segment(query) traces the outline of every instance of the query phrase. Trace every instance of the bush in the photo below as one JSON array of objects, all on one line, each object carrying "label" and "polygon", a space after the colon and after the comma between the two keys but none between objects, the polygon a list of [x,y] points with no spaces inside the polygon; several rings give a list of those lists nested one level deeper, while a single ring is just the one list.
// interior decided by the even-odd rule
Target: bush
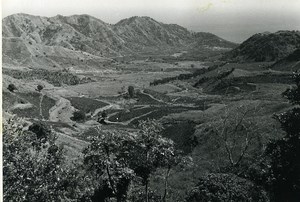
[{"label": "bush", "polygon": [[[30,126],[30,130],[26,130],[27,123],[19,119],[12,119],[8,120],[4,120],[3,127],[3,201],[79,201],[84,188],[78,190],[79,182],[83,182],[83,179],[77,180],[78,176],[75,171],[65,166],[63,151],[63,149],[55,144],[55,134],[37,123]],[[39,138],[41,134],[47,135],[49,141],[41,143]],[[40,150],[35,146],[41,144]],[[48,135],[52,136],[51,139]]]},{"label": "bush", "polygon": [[131,99],[132,98],[134,97],[134,87],[133,86],[129,86],[128,89],[128,93]]},{"label": "bush", "polygon": [[37,89],[36,90],[40,92],[44,87],[41,85],[37,85]]},{"label": "bush", "polygon": [[18,89],[16,87],[14,84],[9,84],[7,88],[10,92],[13,92]]},{"label": "bush", "polygon": [[80,78],[76,75],[69,72],[61,71],[62,70],[55,71],[51,71],[43,69],[37,69],[28,71],[10,70],[3,70],[3,74],[9,75],[10,76],[16,79],[27,79],[34,80],[38,79],[41,80],[45,80],[55,86],[61,86],[63,83],[69,85],[74,85],[91,82],[93,81],[91,78],[87,77]]},{"label": "bush", "polygon": [[300,73],[295,73],[294,78],[296,84],[293,88],[289,89],[283,93],[283,96],[287,98],[290,103],[294,105],[294,108],[275,116],[275,118],[280,122],[282,130],[285,131],[285,136],[279,140],[275,140],[271,142],[267,145],[266,153],[271,160],[270,165],[269,177],[271,182],[271,190],[275,201],[288,201],[295,202],[300,200],[300,155],[300,106],[299,108],[300,100]]},{"label": "bush", "polygon": [[221,174],[209,174],[200,178],[197,186],[192,189],[188,194],[186,201],[190,202],[213,201],[242,201],[246,202],[247,201],[269,201],[266,192],[262,191],[262,189],[251,182],[243,178],[238,177],[232,174]]}]

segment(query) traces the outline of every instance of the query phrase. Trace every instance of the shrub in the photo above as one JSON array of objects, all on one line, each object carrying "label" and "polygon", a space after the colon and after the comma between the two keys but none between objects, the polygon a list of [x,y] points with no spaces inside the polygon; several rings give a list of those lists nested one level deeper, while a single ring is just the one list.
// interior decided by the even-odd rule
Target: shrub
[{"label": "shrub", "polygon": [[[62,148],[57,146],[54,140],[56,135],[38,123],[30,126],[30,130],[26,130],[26,122],[19,119],[10,119],[8,120],[4,120],[3,127],[3,201],[79,201],[80,196],[84,189],[85,188],[79,189],[78,182],[83,182],[83,180],[78,180],[75,169],[66,168],[64,161],[64,157]],[[40,137],[39,133],[46,134],[49,140],[41,143],[39,137]],[[41,148],[37,150],[36,144],[38,145],[41,144]],[[53,136],[50,139],[48,135]]]},{"label": "shrub", "polygon": [[14,84],[9,84],[7,88],[10,92],[13,92],[18,89],[16,87]]},{"label": "shrub", "polygon": [[269,201],[266,192],[262,191],[262,189],[251,182],[245,179],[236,176],[232,174],[221,174],[209,174],[200,178],[198,183],[196,187],[189,191],[187,198],[186,196],[186,201],[190,202],[219,201],[246,201]]},{"label": "shrub", "polygon": [[37,85],[37,89],[36,90],[40,92],[44,87],[41,85]]},{"label": "shrub", "polygon": [[300,197],[300,152],[300,106],[299,108],[300,100],[300,75],[298,72],[294,77],[296,85],[291,89],[286,90],[283,94],[295,107],[285,112],[275,116],[275,118],[280,122],[282,130],[286,133],[283,138],[271,142],[267,145],[266,154],[271,158],[269,177],[271,181],[271,190],[275,201],[299,201]]},{"label": "shrub", "polygon": [[129,86],[128,89],[128,93],[130,97],[130,98],[134,97],[134,87],[133,86]]}]

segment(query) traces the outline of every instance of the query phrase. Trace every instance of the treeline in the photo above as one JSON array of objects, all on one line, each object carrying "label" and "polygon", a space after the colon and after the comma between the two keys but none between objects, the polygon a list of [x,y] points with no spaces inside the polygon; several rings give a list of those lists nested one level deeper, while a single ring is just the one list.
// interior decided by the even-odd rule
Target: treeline
[{"label": "treeline", "polygon": [[230,75],[235,69],[236,68],[233,68],[227,71],[225,71],[221,73],[216,76],[212,77],[203,77],[196,82],[193,86],[194,87],[196,87],[204,83],[205,82],[207,82],[209,80],[213,80],[215,81],[220,80]]},{"label": "treeline", "polygon": [[93,81],[91,78],[87,77],[79,78],[78,76],[71,73],[66,70],[52,71],[47,70],[43,69],[33,69],[29,71],[10,70],[4,69],[3,70],[3,74],[5,74],[17,79],[26,79],[33,80],[37,79],[41,80],[45,80],[55,86],[60,86],[64,84],[70,85],[74,85],[91,82]]},{"label": "treeline", "polygon": [[169,77],[157,80],[155,80],[149,84],[154,86],[156,85],[168,83],[168,82],[176,80],[185,80],[201,75],[211,71],[226,64],[227,63],[222,63],[220,64],[211,66],[207,68],[204,68],[196,70],[194,73],[181,74],[177,76],[173,77]]}]

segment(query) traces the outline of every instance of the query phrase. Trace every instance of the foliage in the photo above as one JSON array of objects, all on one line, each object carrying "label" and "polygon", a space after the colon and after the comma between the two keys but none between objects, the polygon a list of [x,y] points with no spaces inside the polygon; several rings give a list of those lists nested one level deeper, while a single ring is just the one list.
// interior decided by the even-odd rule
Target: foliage
[{"label": "foliage", "polygon": [[300,77],[299,75],[300,73],[296,73],[298,74],[294,74],[293,77],[296,84],[297,85],[292,88],[288,89],[283,93],[283,96],[287,98],[291,103],[295,105],[298,104],[299,106],[300,102]]},{"label": "foliage", "polygon": [[3,70],[3,74],[5,74],[17,79],[27,79],[34,80],[38,79],[47,81],[55,86],[60,86],[63,84],[72,85],[76,85],[78,84],[92,82],[92,79],[91,79],[87,77],[80,78],[76,75],[72,74],[72,73],[60,70],[58,71],[51,71],[44,69],[34,69],[29,71],[9,70]]},{"label": "foliage", "polygon": [[234,61],[245,62],[252,62],[273,61],[277,60],[286,56],[299,47],[300,39],[300,35],[299,31],[279,31],[274,33],[264,34],[259,33],[252,36],[241,44],[236,48],[231,51],[227,52],[222,59]]},{"label": "foliage", "polygon": [[164,124],[163,136],[168,138],[174,141],[175,145],[175,149],[176,148],[187,154],[191,153],[198,143],[197,138],[194,136],[196,124],[190,121],[179,121],[181,122],[176,122],[171,124],[165,125]]},{"label": "foliage", "polygon": [[37,84],[37,89],[36,90],[40,92],[44,87],[43,86],[39,84],[38,86]]},{"label": "foliage", "polygon": [[[8,201],[105,201],[114,197],[117,201],[125,201],[128,199],[135,199],[139,201],[157,201],[162,198],[154,190],[149,192],[149,178],[152,173],[156,171],[160,166],[168,169],[167,175],[165,179],[165,193],[163,197],[166,198],[167,190],[167,178],[170,168],[177,163],[173,142],[160,136],[162,128],[158,122],[149,120],[140,123],[139,133],[131,134],[122,133],[115,131],[104,132],[97,128],[97,136],[92,137],[89,145],[83,150],[83,164],[70,165],[65,163],[65,159],[63,155],[63,148],[56,145],[56,134],[51,131],[45,124],[37,122],[30,125],[19,119],[10,119],[4,122],[3,147],[3,151],[4,199]],[[145,191],[141,191],[141,185],[145,185]],[[136,188],[130,189],[135,186]]]},{"label": "foliage", "polygon": [[117,201],[124,201],[127,197],[127,193],[129,186],[130,182],[134,175],[133,171],[128,165],[129,159],[124,158],[126,155],[127,149],[127,147],[132,141],[130,136],[122,135],[114,131],[113,132],[101,133],[99,130],[99,136],[92,138],[91,143],[83,152],[84,154],[84,163],[88,170],[95,171],[95,177],[101,184],[98,189],[96,193],[98,195],[98,199],[96,196],[95,201],[100,199],[101,196],[107,198],[112,197],[116,197]]},{"label": "foliage", "polygon": [[[271,161],[270,166],[270,177],[272,185],[271,190],[274,196],[274,201],[299,201],[300,199],[300,132],[300,109],[298,105],[292,109],[279,115],[274,116],[281,124],[281,128],[286,132],[285,136],[281,139],[270,142],[267,147],[266,154],[270,157]],[[283,95],[288,98],[290,102],[294,105],[300,104],[299,89],[300,74],[296,73],[294,77],[297,86],[284,92]]]},{"label": "foliage", "polygon": [[133,99],[135,92],[134,91],[134,87],[132,86],[128,86],[128,93],[131,99],[132,97]]},{"label": "foliage", "polygon": [[18,89],[17,88],[14,84],[9,84],[7,88],[10,92],[13,92]]},{"label": "foliage", "polygon": [[200,143],[207,138],[211,139],[212,143],[210,150],[213,150],[217,162],[217,166],[222,167],[228,167],[233,168],[245,163],[249,165],[256,162],[258,157],[263,154],[262,145],[263,147],[262,140],[265,135],[275,131],[271,128],[267,130],[259,125],[264,123],[258,123],[254,117],[259,113],[261,106],[257,105],[250,106],[246,105],[241,105],[233,108],[225,108],[225,111],[211,121],[203,125],[201,129],[201,137],[197,138]]},{"label": "foliage", "polygon": [[35,124],[29,127],[31,130],[27,130],[27,123],[19,119],[12,118],[14,119],[4,120],[3,141],[3,196],[5,201],[67,201],[73,199],[80,199],[80,192],[76,191],[77,187],[77,179],[74,170],[66,169],[64,165],[63,149],[55,144],[55,134],[49,132],[50,130],[39,124]]},{"label": "foliage", "polygon": [[142,183],[145,187],[146,201],[148,201],[148,188],[149,180],[151,173],[155,172],[158,167],[165,167],[169,169],[176,163],[174,143],[170,140],[162,137],[161,133],[163,129],[162,125],[156,121],[152,120],[145,121],[140,121],[139,126],[140,130],[136,140],[136,144],[134,150],[136,151],[129,154],[133,160],[130,164],[134,171],[135,171],[136,175],[142,178]]},{"label": "foliage", "polygon": [[251,182],[245,179],[236,176],[232,174],[222,174],[216,173],[218,174],[209,174],[204,176],[199,179],[197,186],[192,189],[188,194],[186,201],[191,202],[222,201],[237,201],[235,202],[242,201],[269,201],[266,193],[262,189]]},{"label": "foliage", "polygon": [[161,125],[155,121],[148,120],[140,123],[140,129],[138,134],[121,134],[116,131],[105,132],[98,130],[98,136],[92,138],[91,144],[84,151],[84,163],[88,169],[96,172],[97,179],[101,184],[98,189],[99,197],[105,193],[107,193],[106,198],[114,197],[119,201],[125,200],[128,194],[130,182],[134,179],[138,181],[141,179],[141,183],[145,186],[145,196],[147,202],[148,200],[148,188],[150,175],[160,167],[164,167],[169,168],[176,163],[175,152],[174,146],[172,141],[161,137],[160,133],[162,129]]},{"label": "foliage", "polygon": [[204,74],[213,70],[217,68],[225,65],[227,63],[221,63],[223,64],[214,65],[207,68],[204,68],[196,70],[194,73],[182,74],[179,75],[174,77],[167,77],[162,79],[156,80],[150,83],[150,86],[155,85],[153,86],[157,85],[167,83],[171,81],[178,80],[185,80],[196,77],[200,75]]},{"label": "foliage", "polygon": [[[54,140],[54,136],[51,135],[51,131],[44,123],[40,122],[36,122],[34,123],[28,127],[28,131],[29,131],[35,134],[36,138],[35,141],[32,142],[32,146],[39,150],[43,144],[45,144],[50,140],[52,143]],[[51,138],[53,139],[50,139]]]},{"label": "foliage", "polygon": [[[129,197],[129,201],[140,202],[145,202],[145,193],[146,195],[144,188],[140,186],[135,186],[134,188],[133,186]],[[159,195],[157,190],[153,190],[150,188],[149,187],[148,194],[148,200],[151,202],[162,202],[162,197]]]}]

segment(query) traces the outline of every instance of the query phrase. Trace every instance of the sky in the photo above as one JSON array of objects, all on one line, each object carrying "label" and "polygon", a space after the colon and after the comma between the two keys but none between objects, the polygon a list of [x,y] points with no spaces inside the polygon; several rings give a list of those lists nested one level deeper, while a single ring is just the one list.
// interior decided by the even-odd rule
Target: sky
[{"label": "sky", "polygon": [[51,17],[58,14],[66,16],[77,14],[88,14],[112,24],[117,23],[119,20],[133,16],[148,16],[153,18],[158,21],[169,24],[175,23],[193,31],[211,32],[227,40],[239,43],[245,40],[255,33],[268,31],[273,32],[280,30],[300,30],[300,0],[2,0],[2,17],[17,13],[25,13],[35,15]]}]

